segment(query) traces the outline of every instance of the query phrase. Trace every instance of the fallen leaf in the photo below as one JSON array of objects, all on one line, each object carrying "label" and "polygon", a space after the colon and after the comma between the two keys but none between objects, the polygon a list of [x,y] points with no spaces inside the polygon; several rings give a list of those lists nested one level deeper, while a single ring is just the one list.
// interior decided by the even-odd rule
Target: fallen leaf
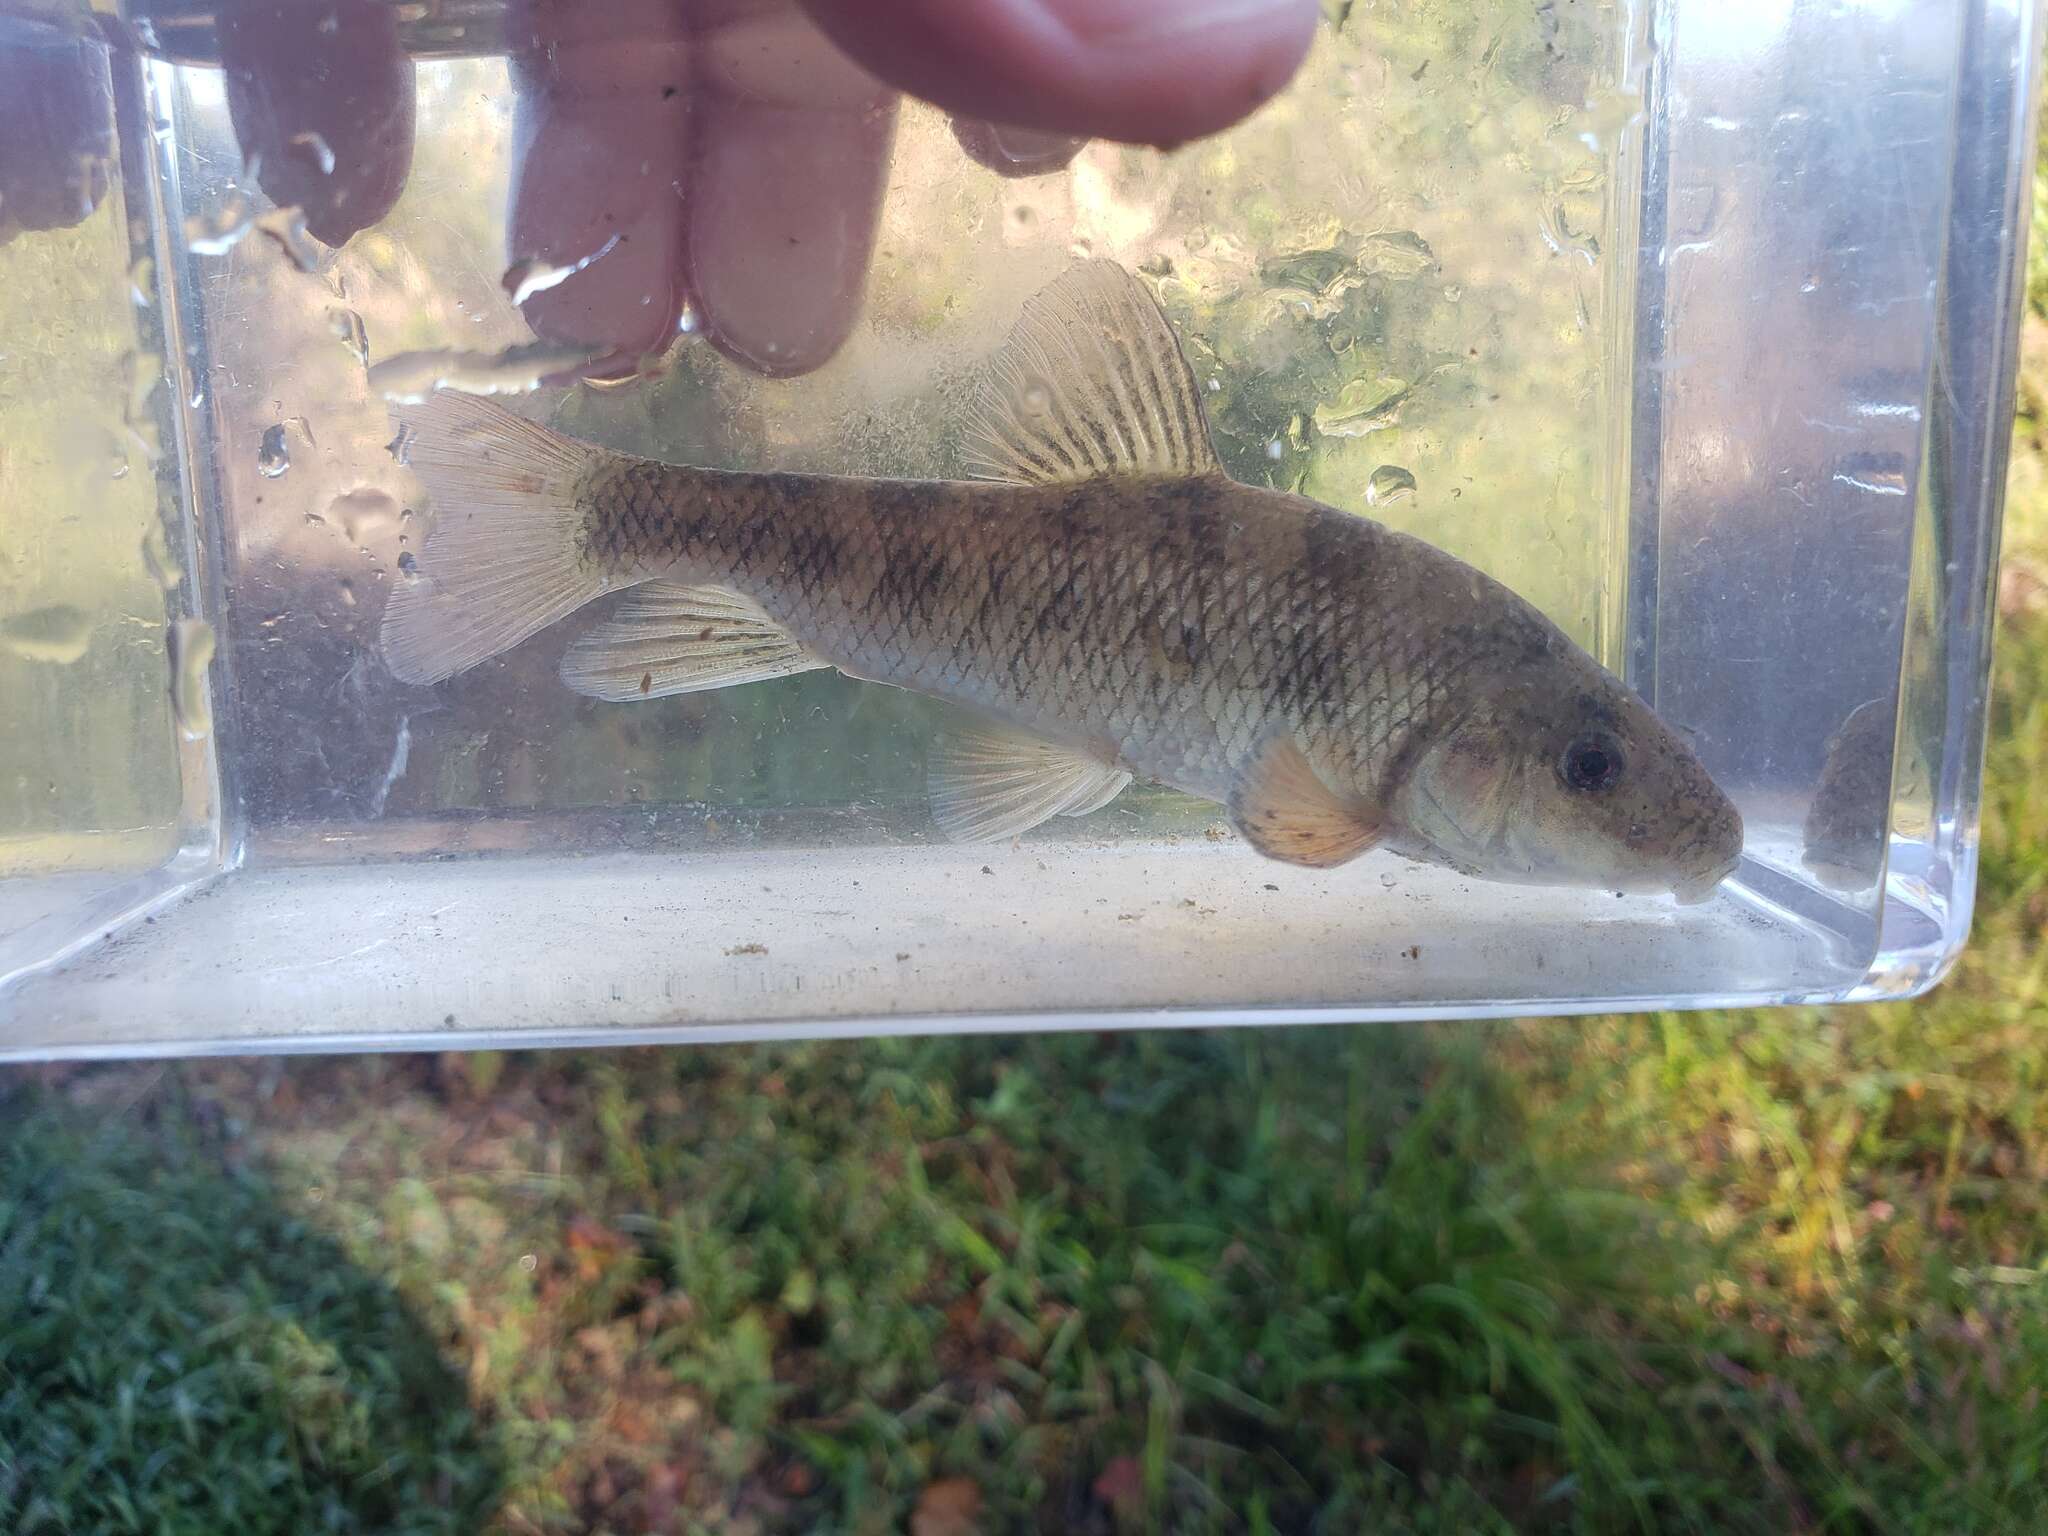
[{"label": "fallen leaf", "polygon": [[978,1485],[972,1478],[952,1478],[928,1485],[921,1494],[911,1520],[911,1536],[977,1536],[979,1528],[977,1522],[983,1495]]},{"label": "fallen leaf", "polygon": [[1144,1502],[1144,1481],[1142,1468],[1136,1458],[1128,1455],[1112,1459],[1094,1481],[1092,1487],[1096,1497],[1125,1519],[1134,1519],[1142,1513]]}]

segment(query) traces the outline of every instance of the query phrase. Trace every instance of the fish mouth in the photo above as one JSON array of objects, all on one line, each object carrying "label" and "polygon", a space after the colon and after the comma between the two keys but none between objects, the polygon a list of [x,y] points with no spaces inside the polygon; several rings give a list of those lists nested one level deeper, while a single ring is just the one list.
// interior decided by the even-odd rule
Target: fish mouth
[{"label": "fish mouth", "polygon": [[1733,874],[1740,864],[1741,851],[1737,850],[1716,866],[1700,875],[1680,880],[1673,885],[1672,892],[1679,905],[1697,905],[1709,900],[1723,881]]}]

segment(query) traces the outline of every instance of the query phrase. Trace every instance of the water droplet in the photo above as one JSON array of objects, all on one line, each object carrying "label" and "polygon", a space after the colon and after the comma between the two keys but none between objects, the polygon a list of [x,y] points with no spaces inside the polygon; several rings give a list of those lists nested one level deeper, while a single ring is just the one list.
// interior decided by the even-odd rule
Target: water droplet
[{"label": "water droplet", "polygon": [[360,315],[354,310],[339,306],[328,309],[327,316],[330,327],[355,359],[358,365],[367,368],[369,361],[369,346],[365,324]]},{"label": "water droplet", "polygon": [[1043,381],[1034,379],[1027,384],[1022,392],[1021,403],[1024,410],[1028,415],[1041,416],[1047,413],[1051,407],[1051,392]]},{"label": "water droplet", "polygon": [[131,466],[125,450],[117,449],[115,459],[110,470],[110,478],[117,481],[125,478],[131,472]]},{"label": "water droplet", "polygon": [[1407,498],[1416,493],[1417,483],[1413,474],[1404,467],[1388,464],[1373,469],[1367,483],[1366,499],[1369,506],[1384,506]]},{"label": "water droplet", "polygon": [[1554,254],[1579,257],[1589,268],[1596,265],[1600,254],[1600,247],[1596,236],[1590,233],[1582,233],[1574,229],[1563,202],[1558,200],[1541,211],[1538,222],[1539,235]]},{"label": "water droplet", "polygon": [[81,659],[88,649],[91,630],[90,621],[82,610],[66,603],[31,610],[0,620],[0,651],[28,660],[57,665],[68,665]]},{"label": "water droplet", "polygon": [[255,226],[274,242],[299,271],[309,273],[316,271],[320,261],[320,249],[307,232],[304,213],[298,206],[287,206],[274,209],[254,221]]},{"label": "water droplet", "polygon": [[1282,458],[1284,451],[1284,446],[1280,438],[1276,437],[1267,442],[1265,446],[1266,455],[1270,460],[1277,461]]},{"label": "water droplet", "polygon": [[473,394],[490,395],[529,392],[549,379],[574,372],[599,355],[589,350],[542,342],[509,347],[495,354],[450,349],[436,349],[398,354],[373,365],[368,373],[372,390],[398,403],[421,403],[436,389],[451,389]]},{"label": "water droplet", "polygon": [[1356,264],[1363,271],[1387,278],[1399,279],[1412,278],[1434,269],[1438,264],[1432,248],[1420,234],[1409,230],[1375,232],[1362,242]]},{"label": "water droplet", "polygon": [[536,257],[525,258],[515,262],[503,275],[502,284],[515,305],[524,305],[533,295],[552,289],[607,255],[619,244],[621,236],[615,232],[598,248],[575,260],[557,265]]},{"label": "water droplet", "polygon": [[701,316],[693,301],[686,300],[679,313],[677,325],[678,334],[693,335],[701,328]]},{"label": "water droplet", "polygon": [[324,136],[315,131],[305,131],[293,135],[289,141],[292,147],[303,151],[317,164],[322,176],[331,176],[335,170],[336,158],[333,150]]},{"label": "water droplet", "polygon": [[158,587],[166,593],[175,591],[182,583],[184,573],[180,564],[171,549],[169,539],[160,523],[153,523],[141,541],[142,558],[146,571]]},{"label": "water droplet", "polygon": [[161,360],[152,353],[128,352],[122,358],[126,384],[126,396],[123,421],[131,426],[151,416],[150,402],[162,378],[163,369]]},{"label": "water droplet", "polygon": [[211,625],[201,619],[185,618],[173,622],[167,636],[171,675],[171,694],[174,717],[182,734],[189,740],[203,740],[211,731],[210,699],[205,676],[216,649],[216,637]]},{"label": "water droplet", "polygon": [[1383,375],[1376,378],[1354,379],[1342,387],[1335,399],[1318,404],[1313,413],[1314,428],[1326,435],[1358,437],[1392,426],[1411,389],[1409,380]]},{"label": "water droplet", "polygon": [[1585,102],[1579,123],[1579,140],[1589,148],[1598,151],[1612,143],[1629,129],[1646,119],[1644,99],[1640,92],[1626,89],[1613,89],[1593,95]]},{"label": "water droplet", "polygon": [[346,538],[359,547],[398,521],[399,506],[391,496],[372,488],[357,488],[335,499],[328,508],[329,515],[337,522]]},{"label": "water droplet", "polygon": [[1445,286],[1442,291],[1445,301],[1452,304],[1457,304],[1462,300],[1463,292],[1463,285],[1451,284]]},{"label": "water droplet", "polygon": [[329,11],[317,24],[317,31],[323,35],[334,35],[338,29],[338,12]]},{"label": "water droplet", "polygon": [[356,605],[357,599],[353,584],[348,578],[342,578],[338,583],[338,589],[341,600],[344,606],[352,607]]},{"label": "water droplet", "polygon": [[279,478],[290,469],[290,453],[284,424],[278,423],[266,429],[259,447],[258,470],[266,478]]},{"label": "water droplet", "polygon": [[194,255],[213,256],[225,255],[245,238],[253,226],[253,209],[248,199],[241,192],[233,192],[226,198],[211,216],[196,213],[187,217],[183,225],[187,250]]}]

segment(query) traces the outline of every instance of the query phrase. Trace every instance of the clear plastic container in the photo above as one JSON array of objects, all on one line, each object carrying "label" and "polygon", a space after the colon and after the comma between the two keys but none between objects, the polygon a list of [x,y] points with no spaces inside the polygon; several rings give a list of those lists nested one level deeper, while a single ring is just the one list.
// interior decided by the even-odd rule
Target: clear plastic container
[{"label": "clear plastic container", "polygon": [[[64,0],[0,0],[0,1058],[1393,1018],[1908,996],[1934,984],[1967,936],[1991,612],[2029,177],[2039,18],[2022,2],[1334,6],[1299,77],[1268,109],[1219,138],[1168,154],[1090,143],[1051,169],[1011,163],[939,112],[877,94],[847,104],[848,143],[893,135],[856,321],[823,365],[782,353],[763,335],[721,331],[715,278],[680,288],[641,256],[654,198],[583,213],[587,249],[525,250],[524,177],[576,182],[575,133],[553,129],[523,25],[493,0],[388,5],[139,5],[122,16]],[[935,831],[925,765],[946,709],[914,694],[823,671],[644,702],[600,703],[565,689],[562,653],[600,609],[431,687],[397,681],[378,648],[389,595],[410,579],[434,513],[393,430],[388,394],[451,380],[459,389],[528,390],[511,403],[576,438],[685,464],[948,480],[961,474],[963,397],[1026,303],[1080,258],[1107,257],[1155,294],[1185,353],[1224,469],[1417,535],[1493,575],[1634,687],[1691,745],[1745,825],[1741,864],[1706,902],[1480,879],[1383,849],[1329,870],[1263,859],[1218,804],[1145,785],[1017,838],[974,846]],[[293,83],[352,69],[398,178],[378,180],[317,120],[249,163],[251,99],[292,129]],[[650,106],[648,182],[706,223],[730,209],[714,166],[675,169]],[[580,303],[645,308],[620,348],[564,358]],[[248,29],[282,28],[288,66],[242,67]],[[336,191],[377,215],[336,246]],[[816,292],[790,294],[794,354]],[[739,70],[710,87],[748,111]],[[29,198],[20,164],[59,167]],[[611,39],[644,62],[661,39]]]}]

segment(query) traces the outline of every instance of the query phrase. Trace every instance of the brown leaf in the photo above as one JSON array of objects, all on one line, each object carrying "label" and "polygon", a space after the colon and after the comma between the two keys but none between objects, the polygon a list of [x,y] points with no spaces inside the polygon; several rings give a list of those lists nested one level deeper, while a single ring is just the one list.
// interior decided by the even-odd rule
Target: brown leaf
[{"label": "brown leaf", "polygon": [[1112,1508],[1120,1517],[1131,1519],[1142,1513],[1144,1502],[1144,1481],[1142,1467],[1136,1458],[1128,1455],[1112,1459],[1094,1481],[1092,1487],[1097,1498]]},{"label": "brown leaf", "polygon": [[964,1477],[943,1480],[929,1485],[923,1490],[911,1519],[911,1536],[977,1536],[979,1529],[977,1522],[982,1500],[981,1490],[973,1479]]}]

